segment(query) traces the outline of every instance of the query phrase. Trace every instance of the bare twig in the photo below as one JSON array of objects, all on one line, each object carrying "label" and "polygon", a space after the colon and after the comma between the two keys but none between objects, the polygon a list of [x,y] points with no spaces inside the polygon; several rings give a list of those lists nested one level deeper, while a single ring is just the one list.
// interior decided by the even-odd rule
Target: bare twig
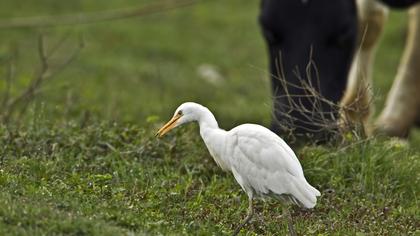
[{"label": "bare twig", "polygon": [[0,29],[11,28],[23,28],[46,27],[52,27],[66,25],[73,25],[88,24],[122,19],[134,17],[139,17],[158,13],[192,5],[198,2],[198,0],[179,0],[175,1],[162,1],[148,5],[139,7],[124,9],[106,11],[90,13],[71,14],[58,16],[46,16],[28,17],[8,19],[0,21]]},{"label": "bare twig", "polygon": [[[349,104],[344,105],[330,101],[322,95],[318,70],[314,61],[311,58],[305,68],[306,78],[302,76],[296,67],[292,74],[298,78],[298,83],[293,83],[285,79],[285,74],[283,68],[281,52],[280,51],[275,64],[278,75],[268,73],[269,76],[280,81],[280,88],[275,88],[274,94],[279,94],[272,98],[276,108],[272,114],[274,121],[282,130],[288,139],[292,144],[297,138],[295,134],[296,129],[300,129],[310,133],[317,133],[324,132],[331,135],[330,137],[343,142],[349,138],[348,133],[355,140],[365,140],[366,136],[362,124],[350,119],[344,119],[343,114],[347,112],[364,112],[365,109],[369,109],[369,106],[363,107],[359,107],[361,96],[365,89],[370,89],[369,87],[365,88],[359,88],[358,96]],[[267,70],[253,66],[251,67],[267,74]],[[326,111],[321,105],[329,106],[332,110]],[[309,101],[310,106],[305,106],[301,100]],[[297,114],[304,118],[303,120],[298,120],[295,115]],[[297,93],[291,93],[291,89],[301,91]],[[370,99],[367,104],[371,104],[374,100]],[[281,120],[277,119],[277,115],[281,116]],[[283,93],[278,93],[281,88]]]},{"label": "bare twig", "polygon": [[[25,112],[29,105],[40,91],[43,85],[46,81],[54,76],[58,73],[62,71],[66,66],[74,60],[80,51],[83,47],[83,42],[81,38],[78,46],[63,62],[56,66],[52,66],[50,62],[52,56],[54,52],[65,40],[61,40],[58,44],[54,46],[52,51],[48,54],[47,52],[45,40],[43,36],[39,36],[38,43],[38,54],[40,62],[40,67],[29,84],[22,92],[12,98],[7,91],[7,99],[4,99],[4,105],[2,106],[0,111],[2,114],[1,118],[4,123],[8,123],[12,115],[16,114],[17,122]],[[14,111],[19,108],[19,113]]]},{"label": "bare twig", "polygon": [[5,90],[3,98],[1,104],[0,111],[4,110],[9,101],[10,98],[11,82],[13,79],[15,75],[15,70],[14,59],[11,59],[9,62],[8,67],[8,71],[6,76],[5,77]]},{"label": "bare twig", "polygon": [[[345,135],[349,132],[353,133],[352,137],[364,139],[366,134],[362,133],[363,129],[357,129],[357,125],[346,119],[342,119],[340,111],[345,110],[345,111],[360,112],[360,108],[353,105],[358,103],[358,98],[352,103],[344,107],[327,99],[321,94],[320,89],[319,73],[315,63],[311,57],[305,69],[306,77],[302,76],[297,68],[293,71],[293,75],[298,79],[298,83],[293,83],[285,79],[284,72],[281,62],[281,53],[276,66],[280,76],[270,75],[280,81],[281,87],[275,89],[283,89],[282,93],[278,96],[273,98],[276,109],[273,115],[275,121],[283,130],[290,140],[296,140],[295,132],[297,128],[309,134],[322,133],[339,140],[345,140]],[[292,93],[289,89],[293,89],[297,93]],[[282,119],[277,121],[277,115]]]},{"label": "bare twig", "polygon": [[[8,102],[7,106],[3,120],[7,123],[11,115],[17,107],[18,104],[25,100],[27,101],[33,96],[34,96],[35,89],[40,86],[40,85],[45,78],[47,78],[48,72],[48,63],[47,58],[45,54],[45,49],[44,40],[43,36],[39,36],[38,43],[38,52],[41,63],[41,68],[39,73],[26,89],[19,95],[12,99]],[[26,105],[22,106],[26,109]]]}]

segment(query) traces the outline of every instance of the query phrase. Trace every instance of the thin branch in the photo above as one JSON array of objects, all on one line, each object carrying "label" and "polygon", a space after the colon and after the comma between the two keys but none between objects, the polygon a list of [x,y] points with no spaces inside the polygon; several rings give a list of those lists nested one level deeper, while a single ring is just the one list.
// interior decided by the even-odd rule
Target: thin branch
[{"label": "thin branch", "polygon": [[34,91],[41,83],[47,76],[48,69],[49,67],[47,59],[45,52],[44,40],[43,36],[39,36],[38,43],[38,52],[41,63],[41,68],[39,73],[36,77],[26,89],[26,90],[22,92],[19,96],[16,97],[8,103],[8,113],[10,114],[14,109],[18,103],[22,101],[22,100],[32,96]]},{"label": "thin branch", "polygon": [[[40,67],[39,72],[35,73],[34,77],[28,86],[22,92],[12,99],[8,98],[4,106],[1,111],[3,114],[2,119],[4,123],[8,122],[12,115],[16,113],[15,110],[19,107],[19,111],[16,115],[17,121],[24,114],[27,108],[33,99],[41,90],[42,86],[47,80],[63,70],[67,65],[73,61],[82,49],[84,44],[81,38],[79,44],[75,50],[65,59],[65,61],[54,67],[51,67],[50,63],[52,52],[48,56],[46,48],[44,36],[40,36],[38,40],[38,54],[40,62]],[[58,48],[62,42],[59,42]]]},{"label": "thin branch", "polygon": [[4,110],[10,99],[11,82],[15,76],[15,67],[13,59],[12,58],[9,62],[8,70],[7,74],[5,78],[5,91],[2,102],[1,103],[0,111]]},{"label": "thin branch", "polygon": [[198,2],[200,0],[180,0],[176,1],[163,1],[144,6],[132,8],[89,13],[84,13],[55,16],[44,16],[28,17],[8,19],[0,21],[0,29],[11,28],[24,28],[47,27],[53,27],[67,25],[74,25],[89,24],[108,21],[117,20],[134,17],[139,17],[154,14],[184,7],[190,6]]},{"label": "thin branch", "polygon": [[[279,80],[281,85],[275,90],[281,89],[282,91],[277,97],[273,97],[276,109],[273,115],[274,120],[292,140],[296,140],[295,130],[299,129],[309,135],[321,133],[337,140],[345,141],[345,134],[351,131],[356,139],[362,139],[367,137],[363,133],[363,129],[358,129],[359,125],[351,122],[351,120],[343,119],[341,111],[344,110],[349,111],[357,108],[357,112],[361,112],[364,108],[353,106],[362,98],[358,96],[353,103],[343,107],[338,104],[331,101],[321,94],[320,87],[319,72],[315,62],[313,61],[311,52],[309,61],[305,69],[306,76],[304,78],[301,74],[299,68],[296,68],[291,75],[297,77],[297,82],[286,81],[282,64],[281,53],[276,62],[277,75],[270,75],[275,79]],[[289,88],[291,88],[297,94],[293,94]],[[279,121],[276,115],[281,118]],[[362,89],[370,89],[368,88],[359,88]],[[277,91],[273,94],[278,94]],[[324,109],[328,107],[327,111]]]}]

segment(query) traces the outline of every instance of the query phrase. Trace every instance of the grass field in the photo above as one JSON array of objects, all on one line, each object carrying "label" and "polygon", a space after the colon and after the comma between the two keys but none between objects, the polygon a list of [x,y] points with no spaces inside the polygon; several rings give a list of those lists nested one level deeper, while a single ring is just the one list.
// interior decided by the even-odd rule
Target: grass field
[{"label": "grass field", "polygon": [[[203,1],[191,7],[149,16],[83,26],[66,26],[55,28],[0,30],[0,73],[3,79],[7,73],[7,63],[11,57],[16,70],[11,89],[11,96],[18,94],[30,81],[40,64],[37,58],[37,37],[43,34],[49,51],[62,39],[66,40],[52,57],[52,64],[58,64],[73,51],[82,36],[85,45],[77,59],[44,85],[41,92],[20,119],[20,127],[13,119],[10,126],[0,125],[0,235],[229,235],[246,213],[247,199],[230,174],[222,172],[209,155],[198,134],[196,124],[181,128],[161,140],[153,137],[158,127],[171,116],[175,108],[183,101],[197,101],[211,108],[222,127],[228,129],[238,124],[248,122],[268,125],[270,121],[270,95],[265,48],[257,23],[259,1]],[[297,151],[309,182],[321,190],[322,195],[316,208],[309,211],[295,210],[293,214],[299,235],[418,235],[420,231],[420,212],[418,195],[420,183],[420,132],[414,129],[407,145],[387,139],[358,140],[346,146],[304,147]],[[15,1],[5,0],[0,9],[0,19],[16,17],[102,10],[136,6],[153,1],[116,0],[104,1],[81,1],[27,0]],[[377,111],[382,105],[396,70],[404,42],[406,15],[402,12],[392,12],[378,53],[375,69],[375,86]],[[258,215],[251,224],[242,230],[242,235],[284,235],[287,231],[280,204],[274,201],[256,203]],[[202,79],[196,71],[203,65],[213,65],[221,74],[222,82],[214,84]],[[5,80],[0,80],[0,91],[3,95],[7,85]]]}]

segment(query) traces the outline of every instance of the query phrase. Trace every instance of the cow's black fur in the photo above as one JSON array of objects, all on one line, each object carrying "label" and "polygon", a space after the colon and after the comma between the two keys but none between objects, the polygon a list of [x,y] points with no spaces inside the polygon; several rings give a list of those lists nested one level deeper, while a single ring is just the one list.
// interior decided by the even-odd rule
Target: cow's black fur
[{"label": "cow's black fur", "polygon": [[[272,129],[279,134],[283,131],[281,124],[289,124],[293,123],[295,135],[310,133],[318,135],[318,128],[308,116],[312,117],[312,112],[303,113],[295,109],[290,112],[291,120],[287,115],[289,102],[285,96],[287,87],[288,93],[292,95],[305,95],[305,91],[292,85],[300,85],[300,79],[295,73],[299,73],[304,80],[312,79],[312,84],[317,84],[319,78],[320,93],[327,99],[337,103],[342,96],[346,86],[346,80],[351,64],[357,36],[357,18],[355,2],[350,0],[262,0],[260,22],[265,39],[268,46],[272,87],[274,99],[274,114],[276,118],[272,125]],[[292,97],[295,104],[309,111],[313,110],[313,104],[310,99],[299,97]],[[317,112],[315,119],[319,117],[320,112],[330,112],[334,109],[324,102]],[[284,87],[279,79],[283,73],[289,85]],[[309,73],[305,71],[311,58],[314,63]]]},{"label": "cow's black fur", "polygon": [[406,8],[411,6],[419,2],[419,0],[380,0],[384,3],[391,7],[398,8]]}]

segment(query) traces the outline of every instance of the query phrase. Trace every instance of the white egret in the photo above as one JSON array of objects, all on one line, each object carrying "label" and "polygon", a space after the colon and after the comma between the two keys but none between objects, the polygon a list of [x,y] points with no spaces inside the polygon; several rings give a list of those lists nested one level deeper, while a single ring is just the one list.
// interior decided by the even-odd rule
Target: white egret
[{"label": "white egret", "polygon": [[[209,109],[199,104],[191,102],[187,102],[179,106],[175,112],[171,120],[164,125],[156,134],[160,137],[172,129],[182,124],[194,121],[198,122],[200,129],[200,134],[211,155],[215,161],[223,170],[232,172],[235,179],[247,194],[249,199],[249,204],[248,213],[245,219],[234,231],[234,235],[238,234],[242,227],[250,221],[254,213],[253,206],[253,199],[271,197],[281,200],[285,203],[293,203],[306,208],[313,208],[316,204],[317,196],[320,196],[320,192],[309,184],[305,179],[301,165],[295,154],[289,146],[278,136],[268,129],[262,126],[254,124],[244,124],[236,127],[229,131],[220,129],[214,116]],[[296,236],[292,223],[290,214],[287,207],[283,207],[288,219],[289,234]]]}]

